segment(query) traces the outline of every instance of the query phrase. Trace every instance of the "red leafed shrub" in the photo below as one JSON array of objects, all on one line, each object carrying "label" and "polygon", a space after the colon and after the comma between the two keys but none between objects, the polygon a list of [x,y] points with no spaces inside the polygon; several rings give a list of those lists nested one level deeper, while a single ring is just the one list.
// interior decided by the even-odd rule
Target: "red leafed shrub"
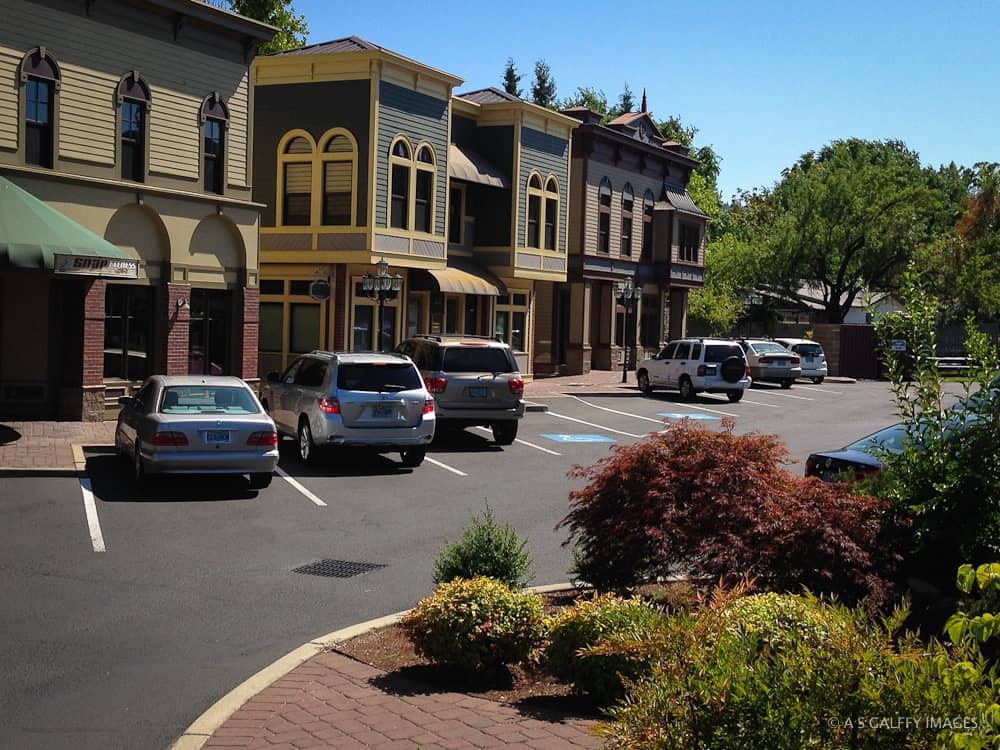
[{"label": "red leafed shrub", "polygon": [[570,513],[556,526],[570,529],[568,544],[575,542],[575,575],[601,589],[621,589],[662,576],[680,573],[734,584],[746,575],[755,578],[759,587],[779,591],[798,591],[804,586],[815,592],[835,594],[851,602],[866,596],[881,602],[889,592],[888,580],[894,560],[880,538],[887,505],[878,498],[853,493],[849,487],[800,477],[782,468],[788,453],[775,435],[733,435],[733,420],[723,421],[723,431],[715,432],[684,419],[639,443],[614,448],[610,456],[589,467],[574,467],[569,476],[590,480],[585,488],[570,492]]}]

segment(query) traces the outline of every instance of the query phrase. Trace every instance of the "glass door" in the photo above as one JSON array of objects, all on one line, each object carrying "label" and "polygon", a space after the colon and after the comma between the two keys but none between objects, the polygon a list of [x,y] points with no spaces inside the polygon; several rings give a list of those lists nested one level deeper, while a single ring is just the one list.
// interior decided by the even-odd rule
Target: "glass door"
[{"label": "glass door", "polygon": [[231,322],[230,315],[230,292],[223,290],[192,289],[190,299],[189,360],[189,374],[220,375],[231,374],[230,363]]}]

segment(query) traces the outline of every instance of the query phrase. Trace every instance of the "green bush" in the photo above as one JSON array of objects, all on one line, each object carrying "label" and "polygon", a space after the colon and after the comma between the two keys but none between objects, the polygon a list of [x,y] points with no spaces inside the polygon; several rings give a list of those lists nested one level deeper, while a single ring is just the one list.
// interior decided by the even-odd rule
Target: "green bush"
[{"label": "green bush", "polygon": [[504,582],[515,587],[523,587],[529,579],[530,555],[525,551],[526,541],[518,535],[511,525],[496,523],[488,503],[482,516],[474,516],[471,523],[464,531],[460,541],[446,545],[435,560],[433,579],[435,583],[443,583],[457,578],[490,577]]},{"label": "green bush", "polygon": [[[928,644],[896,632],[907,613],[897,609],[886,621],[873,621],[865,612],[805,596],[757,596],[739,600],[731,593],[719,593],[699,612],[671,615],[665,627],[643,643],[608,643],[597,650],[627,649],[635,656],[650,661],[650,674],[629,685],[627,699],[608,710],[613,722],[606,728],[613,746],[638,750],[746,750],[753,747],[771,750],[886,750],[936,748],[980,748],[1000,746],[996,720],[1000,717],[994,676],[972,646],[950,649],[933,640]],[[939,728],[927,725],[928,718],[956,722]],[[899,719],[922,720],[924,724],[900,724]]]},{"label": "green bush", "polygon": [[541,644],[543,633],[543,605],[540,595],[515,591],[504,583],[490,578],[479,577],[470,579],[458,579],[439,585],[432,595],[422,600],[400,623],[418,653],[436,662],[473,670],[490,670],[523,661]]},{"label": "green bush", "polygon": [[624,652],[595,654],[586,650],[611,637],[637,640],[647,637],[664,623],[664,614],[639,598],[627,599],[607,594],[588,600],[581,600],[572,608],[547,619],[548,641],[544,655],[547,669],[560,678],[570,681],[578,691],[587,693],[600,704],[609,705],[624,695],[622,679],[633,680],[648,670],[648,664]]}]

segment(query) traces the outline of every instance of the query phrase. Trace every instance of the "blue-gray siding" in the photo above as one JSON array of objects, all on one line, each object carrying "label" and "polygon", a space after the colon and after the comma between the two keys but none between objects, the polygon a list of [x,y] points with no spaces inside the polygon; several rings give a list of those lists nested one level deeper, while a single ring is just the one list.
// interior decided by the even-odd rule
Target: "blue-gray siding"
[{"label": "blue-gray siding", "polygon": [[534,170],[538,170],[543,176],[554,174],[559,183],[560,203],[556,249],[565,253],[567,245],[567,221],[569,202],[569,143],[567,139],[543,133],[530,128],[521,127],[521,152],[519,181],[520,201],[517,229],[517,246],[524,246],[527,216],[527,182],[529,174]]},{"label": "blue-gray siding", "polygon": [[375,213],[377,226],[387,227],[388,161],[390,144],[397,135],[404,135],[414,147],[419,141],[427,141],[434,150],[437,165],[436,180],[436,207],[433,225],[435,234],[443,235],[445,231],[447,176],[448,101],[417,92],[383,81],[380,85],[379,101],[376,182],[375,190],[376,202]]}]

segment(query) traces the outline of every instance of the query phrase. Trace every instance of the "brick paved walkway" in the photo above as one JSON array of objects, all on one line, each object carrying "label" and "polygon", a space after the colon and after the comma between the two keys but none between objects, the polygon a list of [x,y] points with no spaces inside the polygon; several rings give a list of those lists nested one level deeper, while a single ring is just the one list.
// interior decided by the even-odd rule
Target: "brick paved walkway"
[{"label": "brick paved walkway", "polygon": [[387,675],[379,670],[336,653],[326,652],[309,659],[248,701],[212,734],[204,748],[242,748],[258,750],[289,750],[374,748],[378,750],[457,750],[461,748],[507,748],[511,750],[555,750],[559,748],[600,748],[605,740],[594,733],[595,721],[566,717],[533,709],[528,713],[511,706],[457,693],[430,692],[419,684]]},{"label": "brick paved walkway", "polygon": [[114,422],[4,421],[0,425],[0,467],[20,469],[49,469],[56,468],[70,470],[74,468],[71,444],[100,445],[113,445]]}]

